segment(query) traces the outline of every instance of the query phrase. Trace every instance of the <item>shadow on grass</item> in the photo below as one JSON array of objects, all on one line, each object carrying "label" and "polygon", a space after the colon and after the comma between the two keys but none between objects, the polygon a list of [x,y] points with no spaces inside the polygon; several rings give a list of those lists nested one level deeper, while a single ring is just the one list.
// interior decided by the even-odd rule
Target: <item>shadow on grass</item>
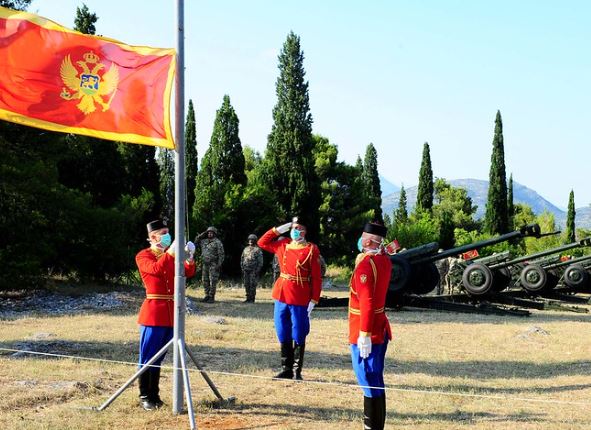
[{"label": "shadow on grass", "polygon": [[[591,372],[591,361],[572,361],[556,363],[539,363],[524,361],[495,361],[479,360],[442,362],[438,361],[401,361],[389,358],[386,362],[386,374],[424,374],[434,376],[481,380],[483,379],[552,378],[559,376],[588,376]],[[28,340],[0,343],[0,348],[39,352],[47,355],[31,354],[0,350],[0,357],[60,359],[64,356],[74,356],[83,359],[96,359],[120,361],[132,364],[137,361],[138,344],[134,342],[119,343],[113,342],[69,341],[57,339],[43,339],[41,340]],[[266,371],[271,375],[280,369],[279,346],[275,352],[241,348],[215,347],[204,345],[188,345],[205,370],[222,372],[241,373],[241,369],[248,369],[248,373]],[[316,373],[326,370],[350,370],[350,357],[348,352],[342,354],[311,351],[307,351],[304,372],[311,370]],[[165,363],[170,362],[172,354],[169,349]]]},{"label": "shadow on grass", "polygon": [[[589,384],[577,384],[553,386],[530,386],[508,387],[492,387],[471,385],[459,384],[447,384],[443,386],[438,386],[435,390],[450,392],[470,392],[471,394],[492,395],[529,393],[542,394],[576,391],[591,389],[591,383]],[[396,385],[397,389],[417,390],[417,386],[401,385]]]},{"label": "shadow on grass", "polygon": [[[388,414],[386,420],[389,425],[402,424],[411,424],[431,423],[435,421],[454,422],[465,424],[475,424],[479,422],[546,422],[545,414],[540,413],[497,414],[488,412],[468,412],[456,411],[445,413],[395,413],[396,405],[395,401],[388,400]],[[361,397],[359,409],[346,408],[318,407],[307,405],[293,405],[289,404],[273,405],[249,402],[237,404],[232,410],[237,410],[246,415],[258,415],[262,413],[270,415],[288,418],[295,422],[299,420],[307,420],[315,422],[332,422],[336,419],[345,419],[362,422],[363,407]]]}]

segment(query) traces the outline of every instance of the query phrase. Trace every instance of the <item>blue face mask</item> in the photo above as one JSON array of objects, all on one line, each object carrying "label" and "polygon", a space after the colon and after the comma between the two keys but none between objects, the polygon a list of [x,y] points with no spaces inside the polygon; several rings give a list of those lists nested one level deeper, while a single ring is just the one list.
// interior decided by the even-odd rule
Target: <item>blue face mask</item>
[{"label": "blue face mask", "polygon": [[164,248],[168,248],[171,244],[172,240],[170,234],[168,233],[165,234],[160,236],[160,240],[159,244]]},{"label": "blue face mask", "polygon": [[301,239],[301,231],[296,229],[291,229],[290,234],[291,239],[296,241]]},{"label": "blue face mask", "polygon": [[359,240],[358,238],[357,247],[360,252],[363,252],[362,238],[360,236]]}]

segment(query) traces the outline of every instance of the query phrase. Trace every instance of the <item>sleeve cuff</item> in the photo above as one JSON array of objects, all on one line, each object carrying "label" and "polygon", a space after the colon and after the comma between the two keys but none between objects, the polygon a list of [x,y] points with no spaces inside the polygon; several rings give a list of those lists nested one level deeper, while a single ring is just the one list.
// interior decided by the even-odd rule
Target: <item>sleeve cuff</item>
[{"label": "sleeve cuff", "polygon": [[277,231],[276,227],[274,227],[273,226],[272,231],[278,236],[282,235]]},{"label": "sleeve cuff", "polygon": [[319,301],[320,300],[316,300],[312,299],[311,302],[315,304],[313,305],[317,305]]},{"label": "sleeve cuff", "polygon": [[359,337],[371,337],[371,332],[367,332],[361,331],[359,333]]}]

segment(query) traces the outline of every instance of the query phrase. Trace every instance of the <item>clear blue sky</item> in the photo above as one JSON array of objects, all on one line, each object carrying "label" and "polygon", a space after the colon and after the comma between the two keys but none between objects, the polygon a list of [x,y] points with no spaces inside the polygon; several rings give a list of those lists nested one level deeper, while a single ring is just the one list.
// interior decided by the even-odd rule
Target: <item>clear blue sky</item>
[{"label": "clear blue sky", "polygon": [[[241,142],[263,153],[272,123],[272,109],[276,102],[277,56],[290,29],[300,36],[305,58],[304,65],[309,83],[311,112],[314,119],[314,132],[326,136],[339,147],[340,159],[353,164],[358,154],[363,157],[367,143],[373,142],[378,152],[380,173],[395,184],[417,185],[423,142],[429,142],[434,176],[450,179],[463,178],[488,179],[495,115],[498,108],[503,115],[507,176],[512,172],[515,181],[534,189],[557,206],[566,207],[570,190],[574,189],[577,208],[591,203],[591,188],[588,184],[591,158],[591,143],[585,130],[591,122],[591,57],[589,53],[591,1],[518,1],[341,1],[186,0],[186,99],[192,98],[196,107],[199,157],[207,150],[215,115],[225,93],[229,95],[239,117]],[[175,48],[175,0],[85,0],[90,10],[98,15],[97,33],[132,44]],[[82,2],[67,0],[33,0],[29,10],[72,28],[76,9]]]}]

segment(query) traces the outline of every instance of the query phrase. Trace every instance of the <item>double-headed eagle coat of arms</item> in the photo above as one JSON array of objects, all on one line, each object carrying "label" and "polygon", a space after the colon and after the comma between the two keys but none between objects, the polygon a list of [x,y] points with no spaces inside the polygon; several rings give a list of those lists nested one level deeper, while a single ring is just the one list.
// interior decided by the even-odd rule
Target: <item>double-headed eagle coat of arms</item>
[{"label": "double-headed eagle coat of arms", "polygon": [[[119,82],[119,72],[117,66],[112,64],[107,72],[101,75],[97,74],[107,66],[99,62],[100,58],[93,52],[89,52],[83,55],[84,61],[77,61],[76,64],[82,69],[81,73],[73,64],[70,55],[66,55],[61,64],[60,69],[60,76],[65,86],[62,90],[60,97],[66,100],[80,100],[76,107],[86,115],[90,114],[96,110],[95,102],[101,106],[103,112],[107,111],[117,91],[117,86]],[[111,94],[110,98],[106,101],[102,98],[107,96]]]}]

